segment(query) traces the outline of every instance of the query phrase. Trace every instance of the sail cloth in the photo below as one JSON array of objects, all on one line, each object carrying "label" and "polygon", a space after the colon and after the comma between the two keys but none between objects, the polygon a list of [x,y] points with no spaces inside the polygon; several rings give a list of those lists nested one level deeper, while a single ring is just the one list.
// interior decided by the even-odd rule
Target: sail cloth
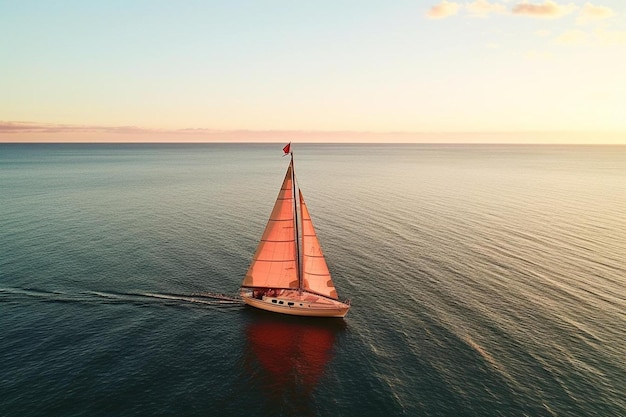
[{"label": "sail cloth", "polygon": [[318,239],[312,223],[312,221],[301,191],[299,191],[302,227],[302,262],[303,288],[319,294],[327,296],[334,299],[338,299],[338,295],[334,285]]},{"label": "sail cloth", "polygon": [[242,285],[246,287],[289,288],[298,288],[298,279],[295,232],[294,225],[293,196],[292,164],[290,163],[278,196],[266,227],[255,253]]}]

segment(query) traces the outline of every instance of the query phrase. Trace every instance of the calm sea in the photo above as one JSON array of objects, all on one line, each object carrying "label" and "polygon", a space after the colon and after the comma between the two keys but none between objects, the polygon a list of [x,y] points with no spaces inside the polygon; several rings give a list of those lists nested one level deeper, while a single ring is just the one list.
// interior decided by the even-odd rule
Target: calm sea
[{"label": "calm sea", "polygon": [[127,145],[0,145],[0,416],[570,416],[625,416],[626,408],[626,147],[591,146],[321,145],[295,144],[296,171],[341,298],[350,298],[353,306],[345,320],[296,319],[253,310],[237,302],[212,298],[212,293],[236,294],[270,212],[288,164],[279,144]]}]

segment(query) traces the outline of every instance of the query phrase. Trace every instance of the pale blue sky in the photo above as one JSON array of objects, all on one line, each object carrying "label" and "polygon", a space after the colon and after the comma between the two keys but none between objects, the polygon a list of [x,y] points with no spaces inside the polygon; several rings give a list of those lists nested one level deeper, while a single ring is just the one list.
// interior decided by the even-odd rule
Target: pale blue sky
[{"label": "pale blue sky", "polygon": [[252,131],[449,132],[611,132],[626,141],[626,1],[620,0],[576,1],[426,1],[232,1],[224,2],[202,1],[19,1],[0,1],[0,124],[0,141],[14,140],[16,135],[52,125],[62,129],[95,127],[99,129],[132,126],[142,129],[172,130],[185,129]]}]

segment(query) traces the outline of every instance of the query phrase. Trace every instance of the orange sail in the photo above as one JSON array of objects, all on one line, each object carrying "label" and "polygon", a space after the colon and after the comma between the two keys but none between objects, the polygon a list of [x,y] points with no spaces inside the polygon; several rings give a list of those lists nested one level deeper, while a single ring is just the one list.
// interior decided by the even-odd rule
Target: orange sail
[{"label": "orange sail", "polygon": [[299,195],[302,225],[302,266],[303,288],[312,292],[326,296],[334,299],[338,299],[338,294],[332,281],[330,273],[318,239],[307,207],[301,191],[299,189]]},{"label": "orange sail", "polygon": [[281,288],[298,288],[298,272],[296,239],[294,225],[293,194],[292,164],[290,164],[281,187],[280,191],[266,227],[243,282],[242,287]]}]

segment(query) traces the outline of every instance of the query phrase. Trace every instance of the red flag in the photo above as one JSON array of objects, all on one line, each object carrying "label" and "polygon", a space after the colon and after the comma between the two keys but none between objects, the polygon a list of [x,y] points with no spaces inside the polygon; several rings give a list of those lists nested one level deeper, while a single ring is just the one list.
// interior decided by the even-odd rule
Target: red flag
[{"label": "red flag", "polygon": [[290,151],[290,147],[291,143],[288,143],[283,149],[285,155],[289,153]]}]

